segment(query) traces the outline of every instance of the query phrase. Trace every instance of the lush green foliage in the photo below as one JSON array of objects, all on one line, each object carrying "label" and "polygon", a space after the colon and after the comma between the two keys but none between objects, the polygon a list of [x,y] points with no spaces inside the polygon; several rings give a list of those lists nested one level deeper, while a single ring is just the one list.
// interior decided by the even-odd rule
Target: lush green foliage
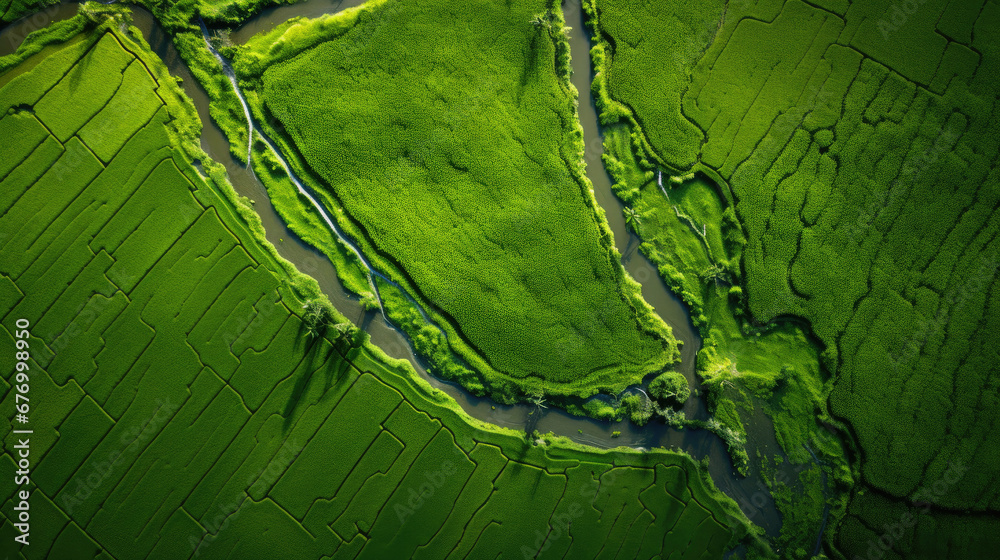
[{"label": "lush green foliage", "polygon": [[[174,31],[184,28],[196,21],[197,17],[202,17],[206,20],[215,23],[237,24],[266,6],[293,2],[286,0],[186,0],[182,1],[140,0],[134,3],[151,10],[163,24]],[[41,10],[40,15],[36,13],[40,26],[48,25],[47,14],[43,8],[57,4],[57,0],[0,0],[0,21],[7,23]],[[89,2],[83,10],[91,12],[100,12],[120,9],[114,2]]]},{"label": "lush green foliage", "polygon": [[[942,557],[931,541],[948,542],[950,557],[978,557],[995,552],[1000,498],[996,466],[1000,460],[996,340],[1000,331],[996,269],[1000,260],[997,159],[1000,147],[996,98],[1000,85],[1000,10],[993,2],[852,3],[787,1],[730,4],[713,42],[694,67],[690,85],[680,92],[682,116],[705,132],[705,142],[698,148],[696,168],[717,180],[726,208],[747,245],[741,254],[730,254],[734,302],[747,308],[757,324],[788,316],[803,317],[824,346],[823,365],[836,376],[822,388],[795,366],[799,397],[789,399],[776,392],[789,416],[810,411],[822,418],[830,411],[849,424],[859,450],[863,486],[878,490],[878,499],[855,498],[830,546],[849,556],[882,555],[877,542],[890,525],[887,547],[904,557]],[[894,524],[927,488],[931,489],[958,466],[967,467],[960,480],[919,508],[921,520],[896,531]],[[676,267],[663,270],[689,301],[698,300],[694,277]],[[604,40],[594,59],[616,68],[608,29],[598,26]],[[665,65],[633,79],[670,85],[672,69]],[[776,426],[786,443],[803,439],[805,432],[776,417]],[[702,295],[702,312],[712,327],[715,342],[729,330],[716,327],[711,301]],[[672,167],[688,164],[664,149],[656,155]],[[635,121],[646,124],[648,110],[634,105]],[[753,381],[758,390],[781,383]],[[972,531],[959,530],[960,519],[967,519]],[[638,132],[639,140],[653,135],[646,127]],[[653,229],[644,215],[644,235]],[[615,4],[596,1],[606,12]],[[815,400],[828,393],[829,405]]]},{"label": "lush green foliage", "polygon": [[650,382],[649,387],[649,392],[652,397],[665,404],[675,404],[680,405],[684,403],[690,395],[690,388],[686,379],[681,373],[674,371],[670,371],[659,375]]},{"label": "lush green foliage", "polygon": [[[34,141],[19,146],[0,183],[1,230],[0,249],[0,337],[12,348],[14,319],[31,321],[31,390],[33,427],[32,543],[20,556],[60,558],[341,558],[439,558],[453,552],[464,557],[591,556],[597,551],[640,557],[718,558],[747,531],[735,504],[716,491],[688,456],[665,451],[589,450],[549,435],[532,444],[517,433],[472,421],[449,399],[418,379],[407,363],[388,360],[356,329],[335,328],[344,320],[322,302],[315,280],[300,275],[266,242],[258,217],[226,184],[223,169],[198,149],[196,113],[149,48],[105,26],[60,50],[46,52],[14,69],[16,77],[80,74],[79,88],[92,82],[92,73],[157,85],[156,90],[120,88],[161,102],[150,122],[140,113],[115,125],[128,138],[105,165],[85,147],[74,111],[96,114],[115,101],[79,97],[64,109],[70,138],[61,146],[32,107],[46,96],[24,103],[33,81],[0,76],[0,101],[21,107],[0,117],[0,129]],[[110,70],[94,57],[110,55],[130,57],[149,71],[142,77]],[[14,408],[12,353],[3,353],[3,406]],[[0,536],[12,542],[11,508],[3,508]],[[15,453],[8,445],[0,460],[12,473]],[[201,160],[207,179],[190,164]]]},{"label": "lush green foliage", "polygon": [[276,157],[261,140],[256,139],[253,145],[252,164],[257,177],[265,187],[271,203],[290,229],[305,242],[318,249],[334,263],[341,283],[347,290],[360,295],[373,306],[375,296],[371,291],[365,266],[349,248],[339,241],[310,203],[297,189]]},{"label": "lush green foliage", "polygon": [[58,0],[46,0],[42,1],[34,0],[2,0],[0,3],[0,14],[2,14],[0,21],[7,23],[14,21],[23,16],[48,5],[56,4]]},{"label": "lush green foliage", "polygon": [[637,425],[642,426],[646,424],[654,415],[655,410],[651,401],[643,396],[635,394],[631,394],[622,398],[621,407],[623,411],[631,421]]},{"label": "lush green foliage", "polygon": [[[691,308],[692,319],[704,336],[697,366],[713,416],[708,421],[686,420],[685,426],[710,430],[725,441],[735,467],[743,476],[752,474],[747,445],[749,437],[772,437],[761,430],[770,428],[770,416],[779,445],[797,469],[812,465],[806,446],[813,448],[825,458],[830,483],[803,469],[794,483],[775,485],[776,502],[783,515],[782,531],[775,548],[791,552],[812,546],[815,541],[817,507],[822,515],[824,499],[814,500],[828,487],[848,488],[852,480],[841,445],[822,425],[832,420],[824,407],[830,388],[820,372],[818,349],[798,326],[789,323],[754,327],[742,315],[742,290],[734,284],[741,274],[736,265],[745,242],[730,208],[724,208],[711,180],[701,174],[685,177],[658,176],[636,152],[644,143],[625,126],[614,124],[607,129],[605,139],[605,162],[616,182],[613,189],[641,215],[642,251],[657,265],[663,277]],[[831,515],[841,515],[845,504],[838,502]],[[762,471],[754,473],[767,479],[768,473]]]},{"label": "lush green foliage", "polygon": [[[281,122],[267,131],[302,155],[296,163],[320,182],[325,203],[361,243],[376,265],[405,288],[443,329],[453,350],[482,374],[487,390],[503,400],[537,392],[586,397],[600,390],[614,393],[673,362],[678,354],[668,328],[641,298],[636,284],[625,276],[583,170],[575,90],[568,82],[568,56],[559,13],[547,13],[544,2],[519,2],[506,7],[492,3],[461,4],[462,26],[451,11],[419,2],[390,1],[311,21],[293,21],[233,52],[235,67],[262,123]],[[447,42],[427,42],[430,29],[447,30]]]},{"label": "lush green foliage", "polygon": [[451,350],[445,334],[437,327],[429,323],[409,298],[396,286],[378,277],[376,283],[382,299],[382,304],[388,318],[406,334],[418,355],[425,357],[429,364],[429,372],[438,377],[456,381],[475,395],[484,395],[485,389],[481,376],[461,363]]}]

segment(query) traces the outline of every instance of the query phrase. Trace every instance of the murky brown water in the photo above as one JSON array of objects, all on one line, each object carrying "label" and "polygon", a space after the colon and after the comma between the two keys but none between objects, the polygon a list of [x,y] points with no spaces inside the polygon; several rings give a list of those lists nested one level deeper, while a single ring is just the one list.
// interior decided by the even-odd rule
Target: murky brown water
[{"label": "murky brown water", "polygon": [[[280,254],[316,280],[338,310],[370,333],[372,341],[391,356],[409,360],[422,377],[454,398],[470,416],[505,427],[522,430],[532,420],[539,432],[552,432],[584,444],[607,448],[623,445],[644,448],[661,447],[681,449],[696,458],[710,458],[710,473],[717,486],[738,502],[750,519],[776,536],[781,522],[769,492],[757,480],[758,465],[752,468],[751,477],[744,479],[735,474],[723,441],[705,430],[676,430],[655,421],[642,428],[628,422],[610,423],[579,417],[551,408],[537,412],[529,405],[504,406],[470,394],[461,387],[429,375],[422,360],[415,356],[409,342],[376,311],[364,312],[356,298],[344,290],[330,261],[291,232],[275,211],[261,182],[230,154],[229,142],[208,114],[209,97],[192,75],[165,33],[146,10],[134,6],[134,21],[152,48],[167,65],[172,74],[181,78],[184,91],[193,99],[203,124],[201,146],[213,160],[223,163],[237,192],[255,201],[269,241],[276,246]],[[588,93],[592,76],[589,59],[589,43],[578,1],[564,6],[568,25],[572,26],[571,43],[575,86],[587,100],[580,103],[580,117],[584,130],[588,176],[593,183],[596,199],[605,210],[626,270],[642,285],[642,295],[672,328],[675,337],[683,342],[680,369],[695,388],[698,384],[694,374],[695,356],[702,343],[682,302],[667,287],[652,264],[637,251],[639,239],[625,228],[621,202],[611,191],[611,182],[601,162],[603,147],[595,108]],[[266,9],[229,35],[234,42],[245,42],[249,37],[296,16],[314,17],[361,4],[361,0],[308,0],[301,3]],[[62,3],[0,29],[0,56],[14,51],[26,33],[75,14],[77,3]],[[758,447],[765,456],[780,452],[769,420],[761,414],[763,421],[747,427],[751,434],[750,456]],[[691,397],[684,410],[689,418],[708,418],[704,399]],[[620,431],[620,437],[611,437],[614,431]]]}]

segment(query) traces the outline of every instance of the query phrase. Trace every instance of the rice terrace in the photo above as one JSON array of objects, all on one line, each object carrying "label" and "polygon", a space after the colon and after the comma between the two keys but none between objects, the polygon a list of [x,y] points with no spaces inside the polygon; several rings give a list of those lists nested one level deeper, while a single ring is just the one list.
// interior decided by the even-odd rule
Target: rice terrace
[{"label": "rice terrace", "polygon": [[1000,558],[1000,5],[996,0],[312,0],[150,0],[118,1],[0,0],[0,361],[3,365],[0,557],[32,559],[635,559],[954,560]]}]

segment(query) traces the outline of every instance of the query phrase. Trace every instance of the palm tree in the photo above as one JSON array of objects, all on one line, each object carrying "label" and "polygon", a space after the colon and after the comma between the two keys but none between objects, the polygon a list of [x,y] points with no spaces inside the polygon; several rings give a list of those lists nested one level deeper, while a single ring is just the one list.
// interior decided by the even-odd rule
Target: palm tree
[{"label": "palm tree", "polygon": [[717,283],[722,282],[728,283],[727,270],[722,266],[717,263],[714,263],[702,272],[701,277],[706,283],[715,282]]},{"label": "palm tree", "polygon": [[641,221],[640,217],[637,211],[632,207],[626,207],[623,211],[625,218],[627,228],[628,227],[638,234],[638,226],[640,225]]},{"label": "palm tree", "polygon": [[329,310],[318,301],[314,299],[307,302],[302,308],[306,310],[302,318],[303,324],[305,328],[307,336],[311,337],[321,335],[332,318]]},{"label": "palm tree", "polygon": [[536,394],[529,395],[527,400],[537,408],[535,409],[547,409],[546,402],[543,394],[539,393],[534,393]]},{"label": "palm tree", "polygon": [[338,333],[337,340],[347,335],[350,331],[351,324],[348,322],[341,322],[333,325],[333,327]]}]

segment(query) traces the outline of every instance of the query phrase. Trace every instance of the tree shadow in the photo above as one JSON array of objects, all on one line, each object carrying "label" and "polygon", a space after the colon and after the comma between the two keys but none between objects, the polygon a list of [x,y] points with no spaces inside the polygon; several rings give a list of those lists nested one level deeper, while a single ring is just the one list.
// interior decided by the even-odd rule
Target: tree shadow
[{"label": "tree shadow", "polygon": [[622,255],[622,260],[623,264],[628,264],[637,251],[638,247],[637,241],[640,239],[632,232],[627,230],[629,239]]},{"label": "tree shadow", "polygon": [[[101,40],[99,39],[89,51],[83,56],[78,59],[59,82],[66,81],[69,90],[74,96],[83,80],[84,75],[92,64],[93,50]],[[124,73],[124,69],[121,71]]]},{"label": "tree shadow", "polygon": [[525,422],[525,434],[526,438],[530,438],[532,434],[535,430],[543,414],[543,410],[541,406],[536,406],[526,415]]},{"label": "tree shadow", "polygon": [[351,335],[325,323],[319,325],[312,330],[304,323],[300,323],[297,336],[293,347],[297,349],[304,348],[304,357],[296,370],[299,374],[283,412],[283,430],[287,431],[291,426],[293,419],[314,375],[322,371],[324,386],[321,394],[325,394],[339,382],[349,377],[353,362],[360,355],[362,348],[353,344]]},{"label": "tree shadow", "polygon": [[533,25],[533,30],[522,69],[515,97],[516,104],[520,105],[523,94],[529,83],[536,69],[538,62],[538,49],[536,47],[540,37],[543,33],[547,35],[547,31],[544,28]]},{"label": "tree shadow", "polygon": [[[311,334],[308,327],[304,323],[300,322],[297,338],[293,346],[295,349],[304,348],[304,357],[296,369],[299,373],[291,394],[283,412],[284,419],[283,424],[283,431],[287,431],[290,427],[303,395],[306,391],[313,374],[318,368],[317,363],[329,358],[331,356],[322,354],[326,354],[323,343],[328,327],[324,325],[318,326],[316,334]],[[340,358],[339,354],[330,352]]]},{"label": "tree shadow", "polygon": [[367,331],[375,316],[381,312],[377,309],[362,309],[361,314],[355,323],[360,330]]},{"label": "tree shadow", "polygon": [[324,394],[334,387],[335,382],[339,382],[348,377],[355,358],[360,354],[362,348],[352,346],[346,336],[342,336],[333,343],[334,349],[327,361],[327,366],[325,369],[325,380],[323,392]]}]

